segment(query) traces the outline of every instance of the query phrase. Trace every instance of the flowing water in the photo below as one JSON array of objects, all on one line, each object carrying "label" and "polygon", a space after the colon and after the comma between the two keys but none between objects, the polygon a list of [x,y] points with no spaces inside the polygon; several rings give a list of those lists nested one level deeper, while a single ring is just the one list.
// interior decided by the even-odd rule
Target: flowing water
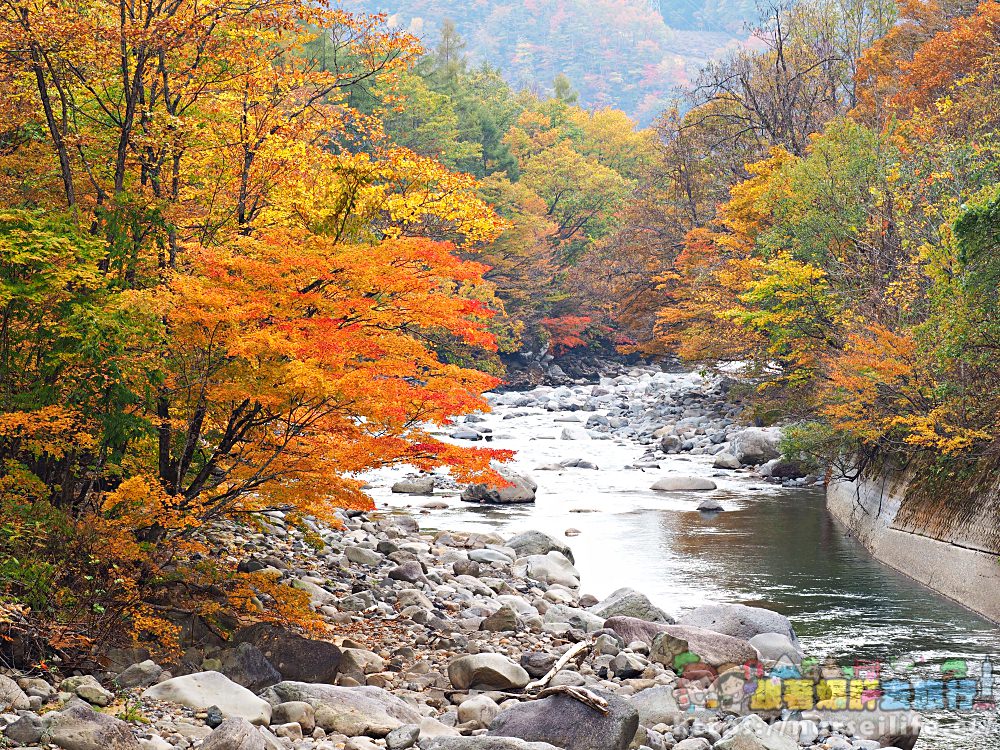
[{"label": "flowing water", "polygon": [[[622,586],[636,588],[673,615],[707,602],[735,602],[769,607],[789,617],[808,655],[833,658],[841,665],[876,661],[897,675],[934,677],[945,660],[965,659],[972,677],[978,677],[984,658],[1000,655],[1000,628],[873,559],[826,511],[821,489],[788,489],[766,484],[747,474],[713,471],[710,457],[670,457],[656,471],[627,468],[644,452],[641,446],[618,440],[557,440],[563,426],[542,410],[503,420],[513,410],[501,406],[486,422],[497,435],[490,446],[517,450],[516,467],[531,474],[540,486],[535,505],[496,507],[470,505],[447,496],[448,509],[420,510],[422,527],[497,532],[505,536],[534,527],[558,538],[571,528],[580,532],[570,540],[585,591],[601,597]],[[918,748],[941,750],[987,750],[1000,747],[1000,723],[995,710],[923,712],[924,728]],[[712,495],[721,500],[726,512],[709,516],[694,510],[703,493],[657,493],[647,489],[659,476],[678,472],[713,477],[720,487]],[[372,493],[380,505],[419,507],[426,499],[389,494],[388,487],[399,472],[388,472],[372,477]],[[598,464],[600,470],[539,471],[536,467],[569,458],[584,458]]]}]

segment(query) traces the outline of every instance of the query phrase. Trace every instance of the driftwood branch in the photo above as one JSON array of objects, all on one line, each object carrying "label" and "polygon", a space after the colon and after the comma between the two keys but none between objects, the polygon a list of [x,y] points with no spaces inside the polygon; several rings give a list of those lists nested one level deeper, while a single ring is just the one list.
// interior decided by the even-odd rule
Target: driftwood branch
[{"label": "driftwood branch", "polygon": [[542,678],[528,684],[524,689],[528,694],[545,688],[558,672],[562,670],[569,662],[591,648],[591,644],[586,641],[581,641],[576,644],[565,653]]}]

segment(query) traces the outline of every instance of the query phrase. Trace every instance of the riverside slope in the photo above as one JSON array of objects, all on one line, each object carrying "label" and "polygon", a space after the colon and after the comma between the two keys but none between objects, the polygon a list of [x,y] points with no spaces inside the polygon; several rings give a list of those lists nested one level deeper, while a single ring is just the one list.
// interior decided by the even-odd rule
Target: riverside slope
[{"label": "riverside slope", "polygon": [[[265,518],[266,534],[224,526],[208,531],[213,548],[249,569],[269,569],[284,581],[306,591],[329,630],[322,640],[264,624],[240,630],[227,643],[196,627],[183,659],[159,665],[138,652],[118,652],[108,670],[85,676],[51,673],[49,681],[17,674],[0,680],[0,707],[5,734],[17,746],[48,744],[70,750],[162,750],[204,747],[210,750],[388,750],[468,748],[487,750],[624,750],[630,746],[659,750],[790,750],[802,746],[871,750],[894,741],[899,748],[913,743],[913,729],[865,727],[868,738],[856,736],[835,717],[813,714],[774,726],[741,710],[685,709],[684,700],[703,693],[722,673],[743,674],[738,664],[759,654],[765,663],[781,655],[796,658],[796,638],[787,619],[768,610],[737,606],[696,607],[671,626],[672,615],[626,587],[600,599],[588,594],[569,546],[537,531],[504,537],[488,533],[421,530],[411,515],[396,513],[346,517],[344,529],[312,528],[325,544],[318,550],[276,511]],[[701,477],[713,473],[708,452],[697,463],[673,459]],[[684,423],[680,437],[695,443],[689,451],[715,444]],[[675,661],[687,650],[698,652],[701,662]],[[681,403],[677,418],[694,407]],[[693,502],[683,491],[675,502]],[[636,468],[645,485],[652,477]],[[546,698],[540,689],[558,689]]]}]

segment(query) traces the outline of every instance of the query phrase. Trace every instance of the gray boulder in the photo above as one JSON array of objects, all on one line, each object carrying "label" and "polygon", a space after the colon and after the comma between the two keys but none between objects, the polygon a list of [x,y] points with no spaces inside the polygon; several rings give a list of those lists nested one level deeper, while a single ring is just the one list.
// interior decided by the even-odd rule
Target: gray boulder
[{"label": "gray boulder", "polygon": [[495,487],[484,484],[473,484],[469,486],[462,492],[461,497],[462,501],[483,504],[513,504],[534,503],[538,486],[536,482],[526,475],[516,473],[507,468],[494,466],[494,470],[510,484],[504,487]]},{"label": "gray boulder", "polygon": [[653,622],[673,623],[674,619],[662,610],[652,604],[645,595],[628,587],[624,587],[617,590],[597,604],[589,608],[589,611],[606,620],[616,616],[625,616]]},{"label": "gray boulder", "polygon": [[293,701],[305,702],[313,706],[316,725],[331,733],[337,733],[352,737],[357,736],[384,737],[392,731],[404,725],[421,723],[421,714],[401,699],[380,688],[371,686],[345,687],[323,684],[308,684],[300,682],[285,681],[268,688],[261,696],[272,705]]},{"label": "gray boulder", "polygon": [[0,713],[19,710],[27,710],[30,704],[27,696],[14,680],[4,675],[0,675]]},{"label": "gray boulder", "polygon": [[471,688],[486,690],[501,690],[520,689],[526,686],[530,680],[528,673],[521,667],[500,654],[488,653],[461,656],[451,661],[448,667],[448,677],[454,687],[462,691]]},{"label": "gray boulder", "polygon": [[780,430],[773,428],[747,428],[735,436],[732,441],[730,450],[737,460],[743,465],[758,465],[779,457],[780,453],[778,448],[780,439]]},{"label": "gray boulder", "polygon": [[233,639],[234,644],[249,643],[257,647],[280,674],[284,680],[305,682],[332,683],[337,675],[342,651],[335,645],[328,642],[304,637],[287,629],[268,623],[258,623],[237,631]]},{"label": "gray boulder", "polygon": [[683,653],[690,652],[696,654],[702,662],[716,668],[726,665],[739,665],[756,662],[758,658],[757,652],[747,641],[705,629],[679,625],[671,625],[654,638],[650,650],[650,660],[672,667],[675,657]]},{"label": "gray boulder", "polygon": [[709,479],[699,477],[679,475],[665,477],[657,481],[649,488],[655,491],[708,491],[717,489],[716,483]]},{"label": "gray boulder", "polygon": [[564,555],[571,563],[575,563],[575,559],[569,546],[540,531],[530,530],[515,535],[506,542],[505,546],[515,550],[519,558],[534,555],[544,555],[551,551],[557,551]]},{"label": "gray boulder", "polygon": [[201,750],[265,750],[265,742],[261,731],[244,719],[238,718],[225,719],[201,744]]},{"label": "gray boulder", "polygon": [[557,551],[552,551],[544,555],[532,555],[516,559],[513,569],[514,576],[525,577],[535,581],[549,585],[556,584],[575,589],[580,587],[580,574],[571,562],[561,553]]},{"label": "gray boulder", "polygon": [[434,481],[433,477],[417,477],[398,481],[391,486],[391,493],[426,496],[433,495],[434,489]]},{"label": "gray boulder", "polygon": [[651,727],[661,724],[671,725],[683,721],[687,713],[678,706],[674,692],[674,686],[655,686],[640,691],[631,696],[629,700],[639,713],[640,725],[647,727]]},{"label": "gray boulder", "polygon": [[796,664],[800,663],[803,655],[801,649],[789,639],[787,635],[780,633],[762,633],[749,638],[749,642],[760,654],[762,659],[777,661],[784,659]]},{"label": "gray boulder", "polygon": [[41,717],[31,711],[24,711],[17,720],[7,726],[3,734],[16,745],[31,746],[38,744],[44,732],[44,727]]},{"label": "gray boulder", "polygon": [[604,627],[613,631],[620,637],[624,643],[642,642],[649,646],[657,635],[665,631],[667,627],[667,623],[656,623],[633,617],[623,616],[615,616],[605,620]]},{"label": "gray boulder", "polygon": [[422,739],[419,743],[420,750],[560,750],[547,743],[529,742],[515,738],[482,736],[472,737],[445,737]]},{"label": "gray boulder", "polygon": [[716,454],[713,464],[713,468],[733,470],[743,467],[740,461],[735,455],[727,451]]},{"label": "gray boulder", "polygon": [[125,688],[146,687],[155,683],[164,670],[152,660],[146,660],[139,663],[133,664],[128,667],[119,674],[115,681],[119,687]]},{"label": "gray boulder", "polygon": [[588,632],[595,632],[604,628],[605,622],[604,618],[586,610],[559,604],[550,604],[543,617],[543,621],[547,623],[565,623],[574,628]]},{"label": "gray boulder", "polygon": [[246,642],[241,642],[234,648],[227,649],[218,654],[219,666],[218,670],[230,679],[256,693],[282,680],[282,676],[268,660],[262,651],[256,646]]},{"label": "gray boulder", "polygon": [[81,700],[74,699],[63,711],[46,715],[43,741],[57,745],[65,750],[141,750],[140,745],[127,723],[112,716],[94,711],[91,707]]},{"label": "gray boulder", "polygon": [[678,624],[691,626],[710,630],[746,640],[763,633],[780,633],[787,636],[794,645],[798,646],[798,640],[788,618],[776,612],[767,609],[739,604],[707,604],[687,613],[678,618]]},{"label": "gray boulder", "polygon": [[707,513],[715,513],[723,511],[724,509],[720,501],[714,498],[707,498],[698,504],[697,509],[699,511]]},{"label": "gray boulder", "polygon": [[542,742],[569,750],[627,750],[639,727],[639,712],[626,700],[610,694],[602,693],[609,705],[609,713],[603,714],[568,696],[556,695],[530,702],[518,704],[501,712],[490,726],[488,734],[492,736],[516,737],[531,742]]}]

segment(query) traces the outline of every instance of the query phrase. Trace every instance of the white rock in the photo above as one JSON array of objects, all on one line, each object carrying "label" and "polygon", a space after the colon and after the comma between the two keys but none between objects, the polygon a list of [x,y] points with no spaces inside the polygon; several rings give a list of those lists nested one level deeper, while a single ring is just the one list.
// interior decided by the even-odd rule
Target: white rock
[{"label": "white rock", "polygon": [[258,725],[267,725],[270,721],[272,708],[270,704],[242,686],[230,680],[223,674],[213,671],[210,671],[172,678],[149,688],[142,694],[144,698],[173,702],[195,709],[205,709],[214,705],[218,707],[224,717],[239,717]]}]

